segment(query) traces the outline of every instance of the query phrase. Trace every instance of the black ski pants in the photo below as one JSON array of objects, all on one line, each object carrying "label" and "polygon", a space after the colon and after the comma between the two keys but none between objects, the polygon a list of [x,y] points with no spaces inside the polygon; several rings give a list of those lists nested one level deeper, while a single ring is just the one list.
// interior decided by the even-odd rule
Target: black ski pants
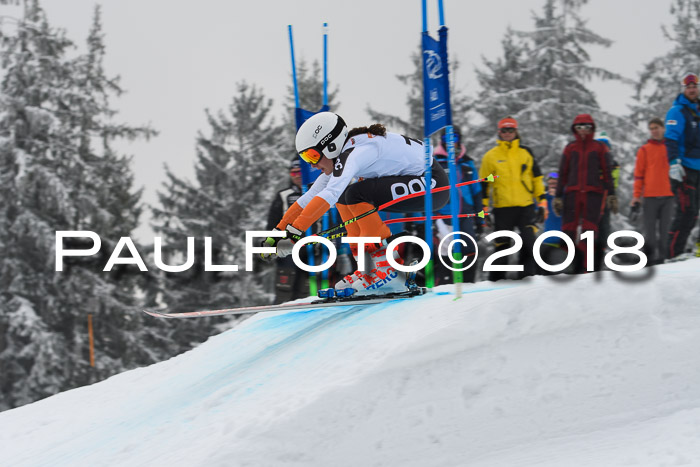
[{"label": "black ski pants", "polygon": [[[378,207],[383,204],[403,196],[418,192],[425,191],[425,184],[424,175],[396,175],[362,180],[348,186],[341,196],[339,203],[346,205],[354,205],[360,203],[368,203]],[[393,212],[404,213],[424,211],[424,196],[416,196],[384,209],[385,212]],[[431,189],[448,186],[449,182],[447,175],[438,162],[434,161],[431,167]],[[449,189],[432,194],[433,211],[437,211],[446,205],[449,200]]]},{"label": "black ski pants", "polygon": [[669,196],[663,197],[647,197],[643,198],[643,226],[645,241],[645,245],[644,249],[650,263],[654,264],[661,262],[667,258],[669,253],[668,238],[669,227],[673,210],[673,197]]},{"label": "black ski pants", "polygon": [[[524,266],[524,270],[520,277],[530,276],[535,274],[535,264],[533,254],[533,249],[537,228],[534,224],[535,212],[534,205],[522,207],[509,207],[495,208],[491,211],[494,218],[494,231],[506,230],[515,231],[516,227],[523,241],[523,246],[520,252],[519,262]],[[496,252],[501,251],[511,246],[510,240],[504,238],[500,238],[496,240],[495,247]],[[505,278],[505,272],[497,272],[493,271],[489,273],[489,280],[496,281]],[[495,260],[492,264],[507,264],[507,257]]]}]

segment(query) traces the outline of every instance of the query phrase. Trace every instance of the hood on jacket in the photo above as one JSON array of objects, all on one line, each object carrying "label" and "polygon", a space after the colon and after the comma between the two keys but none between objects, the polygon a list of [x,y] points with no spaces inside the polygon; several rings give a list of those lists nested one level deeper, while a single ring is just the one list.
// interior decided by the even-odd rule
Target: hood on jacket
[{"label": "hood on jacket", "polygon": [[577,135],[576,130],[575,132],[574,126],[578,124],[589,124],[593,125],[593,130],[590,137],[592,137],[596,130],[596,126],[594,120],[590,114],[578,114],[575,118],[571,126],[571,130],[574,135]]},{"label": "hood on jacket", "polygon": [[[448,154],[446,148],[441,144],[434,149],[433,156],[439,159],[447,159]],[[460,145],[461,147],[460,153],[456,155],[455,159],[458,160],[465,156],[466,153],[466,149],[464,145]]]},{"label": "hood on jacket", "polygon": [[679,105],[683,106],[683,105],[687,106],[691,106],[694,104],[682,93],[677,96],[677,97],[674,101],[674,105]]}]

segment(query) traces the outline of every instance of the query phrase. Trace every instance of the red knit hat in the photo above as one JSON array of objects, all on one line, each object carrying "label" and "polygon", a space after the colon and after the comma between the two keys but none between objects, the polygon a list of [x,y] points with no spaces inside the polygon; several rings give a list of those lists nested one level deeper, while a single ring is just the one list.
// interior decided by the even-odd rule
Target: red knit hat
[{"label": "red knit hat", "polygon": [[681,82],[682,86],[688,86],[689,84],[693,84],[698,85],[699,80],[697,74],[690,72],[688,72],[682,77]]},{"label": "red knit hat", "polygon": [[516,129],[518,128],[517,121],[511,117],[506,117],[498,122],[498,129],[508,128],[512,128]]}]

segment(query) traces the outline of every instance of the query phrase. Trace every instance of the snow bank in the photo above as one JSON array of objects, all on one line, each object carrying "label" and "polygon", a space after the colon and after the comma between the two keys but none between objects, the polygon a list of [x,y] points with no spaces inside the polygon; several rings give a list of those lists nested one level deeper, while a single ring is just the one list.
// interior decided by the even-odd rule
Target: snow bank
[{"label": "snow bank", "polygon": [[456,301],[452,286],[436,288],[435,293],[405,302],[350,306],[282,314],[260,314],[174,359],[0,414],[0,449],[4,465],[73,465],[396,466],[501,466],[700,465],[700,259],[651,268],[637,275],[605,273],[571,277],[538,277],[525,281],[484,282],[465,287],[464,297]]}]

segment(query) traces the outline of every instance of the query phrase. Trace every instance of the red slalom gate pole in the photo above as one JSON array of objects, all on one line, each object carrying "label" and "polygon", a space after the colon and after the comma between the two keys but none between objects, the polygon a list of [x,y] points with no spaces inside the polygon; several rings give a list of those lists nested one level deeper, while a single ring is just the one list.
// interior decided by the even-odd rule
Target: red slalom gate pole
[{"label": "red slalom gate pole", "polygon": [[[385,224],[390,224],[406,222],[410,222],[425,221],[427,216],[419,216],[417,217],[409,217],[398,219],[392,219],[384,221]],[[483,210],[478,213],[461,214],[456,217],[462,218],[479,217],[483,218],[489,213],[485,213]],[[444,219],[451,218],[451,215],[441,215],[437,216],[431,216],[432,219]]]},{"label": "red slalom gate pole", "polygon": [[[415,193],[409,194],[383,204],[344,222],[335,226],[317,233],[318,236],[326,236],[331,233],[341,229],[347,225],[374,213],[382,210],[393,205],[412,198],[425,195],[426,191],[421,191]],[[477,183],[486,182],[492,182],[498,177],[491,174],[484,178],[460,183],[455,186],[460,187]],[[450,185],[429,190],[432,193],[440,192],[450,189]],[[336,238],[340,236],[333,235],[327,238]],[[434,218],[441,218],[439,217],[431,216]]]}]

